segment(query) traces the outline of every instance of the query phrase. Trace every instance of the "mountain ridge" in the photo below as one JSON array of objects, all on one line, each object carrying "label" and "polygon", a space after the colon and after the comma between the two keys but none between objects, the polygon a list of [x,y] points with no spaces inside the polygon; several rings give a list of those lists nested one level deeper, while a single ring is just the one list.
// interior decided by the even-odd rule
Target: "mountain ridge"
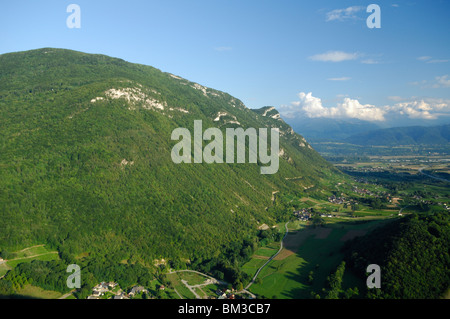
[{"label": "mountain ridge", "polygon": [[446,144],[450,142],[450,124],[442,125],[428,127],[424,126],[394,127],[385,129],[373,130],[363,133],[352,135],[344,140],[349,143],[366,146],[369,145],[376,145],[374,146],[383,145],[391,146],[398,145],[415,145],[422,144],[431,145]]},{"label": "mountain ridge", "polygon": [[[262,116],[261,111],[248,109],[240,100],[226,93],[212,89],[151,67],[101,55],[93,55],[70,50],[46,48],[0,55],[0,117],[4,123],[0,129],[0,164],[2,168],[0,208],[0,246],[13,249],[35,243],[48,242],[64,254],[76,256],[85,252],[109,256],[118,261],[133,256],[150,265],[156,259],[169,258],[197,259],[215,255],[226,246],[243,240],[257,231],[257,226],[263,223],[273,224],[283,213],[266,210],[272,203],[271,198],[274,191],[301,193],[310,186],[325,187],[329,179],[344,177],[322,158],[304,139],[278,118]],[[184,127],[193,131],[194,120],[202,120],[204,128],[217,127],[223,130],[229,127],[275,127],[280,129],[280,166],[278,174],[263,177],[259,172],[260,164],[174,164],[170,159],[170,151],[175,143],[169,136],[175,128]]]}]

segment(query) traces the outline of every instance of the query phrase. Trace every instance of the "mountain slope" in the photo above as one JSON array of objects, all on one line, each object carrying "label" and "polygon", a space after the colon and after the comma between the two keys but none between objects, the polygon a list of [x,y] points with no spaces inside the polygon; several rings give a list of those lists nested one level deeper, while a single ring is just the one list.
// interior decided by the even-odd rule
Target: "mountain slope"
[{"label": "mountain slope", "polygon": [[[245,107],[242,102],[226,93],[211,89],[148,66],[129,63],[119,59],[60,49],[46,48],[32,51],[5,54],[0,56],[0,221],[0,248],[14,249],[37,243],[48,242],[65,254],[75,256],[84,253],[107,255],[112,260],[122,260],[134,256],[148,265],[158,258],[200,258],[218,254],[224,246],[241,241],[253,233],[261,223],[274,223],[275,219],[264,209],[272,204],[272,193],[276,191],[300,193],[312,185],[320,186],[327,180],[341,175],[315,152],[306,141],[276,116],[269,117]],[[183,127],[193,132],[194,120],[203,120],[203,130],[209,127],[280,128],[280,168],[276,175],[260,175],[260,164],[173,164],[170,151],[177,142],[170,139],[174,128]]]}]

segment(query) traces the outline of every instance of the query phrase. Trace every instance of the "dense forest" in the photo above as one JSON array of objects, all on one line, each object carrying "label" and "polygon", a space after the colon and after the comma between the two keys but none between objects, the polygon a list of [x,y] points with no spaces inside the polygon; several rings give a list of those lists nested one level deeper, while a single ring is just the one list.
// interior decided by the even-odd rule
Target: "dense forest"
[{"label": "dense forest", "polygon": [[[59,49],[47,48],[0,55],[0,245],[0,249],[4,254],[38,244],[57,250],[65,263],[84,257],[95,277],[103,269],[112,275],[124,271],[119,264],[140,265],[151,270],[157,259],[199,265],[206,260],[226,255],[229,247],[245,247],[244,242],[257,238],[258,227],[264,223],[272,226],[285,212],[271,208],[273,192],[287,192],[301,196],[306,188],[322,190],[334,180],[347,178],[322,158],[308,143],[273,112],[249,110],[242,102],[226,93],[211,89],[145,65],[134,64],[115,58]],[[174,128],[183,127],[193,131],[194,120],[203,120],[203,129],[218,127],[224,132],[228,128],[280,128],[280,163],[278,174],[260,175],[261,160],[256,164],[175,164],[171,159],[171,150],[177,142],[170,139]],[[227,266],[213,266],[227,276]],[[38,267],[60,267],[49,262]],[[28,278],[30,269],[18,268]]]},{"label": "dense forest", "polygon": [[400,299],[440,299],[450,287],[450,257],[449,253],[450,241],[450,216],[448,212],[443,211],[432,214],[414,214],[392,222],[374,230],[365,236],[356,238],[345,243],[345,248],[347,265],[362,278],[366,278],[366,267],[370,264],[378,264],[381,268],[381,289],[368,289],[367,298]]}]

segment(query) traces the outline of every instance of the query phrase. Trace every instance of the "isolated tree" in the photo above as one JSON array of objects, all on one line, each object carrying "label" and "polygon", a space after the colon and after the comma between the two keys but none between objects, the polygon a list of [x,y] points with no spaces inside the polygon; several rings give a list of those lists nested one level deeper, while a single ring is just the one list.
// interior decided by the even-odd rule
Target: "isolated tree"
[{"label": "isolated tree", "polygon": [[312,285],[313,283],[314,278],[313,277],[314,274],[313,271],[310,271],[308,277],[308,284]]}]

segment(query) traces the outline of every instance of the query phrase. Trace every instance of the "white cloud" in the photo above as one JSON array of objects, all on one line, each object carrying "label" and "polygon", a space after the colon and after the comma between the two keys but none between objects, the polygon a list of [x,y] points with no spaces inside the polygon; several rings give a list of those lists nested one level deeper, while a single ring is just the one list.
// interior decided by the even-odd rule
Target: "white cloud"
[{"label": "white cloud", "polygon": [[405,115],[412,119],[421,119],[430,120],[437,119],[438,114],[434,113],[430,113],[435,109],[435,106],[425,102],[424,100],[417,100],[415,101],[403,102],[395,104],[394,106],[386,107],[389,111],[398,113],[401,115]]},{"label": "white cloud", "polygon": [[370,121],[383,121],[385,112],[381,109],[369,104],[363,105],[356,99],[344,98],[342,103],[338,103],[336,107],[324,107],[320,98],[312,96],[312,92],[306,93],[302,92],[298,94],[299,101],[292,102],[290,106],[284,106],[280,108],[281,113],[285,116],[293,118],[296,113],[304,113],[311,118],[323,117],[334,118],[353,118]]},{"label": "white cloud", "polygon": [[343,103],[337,105],[342,114],[344,116],[342,117],[355,118],[368,121],[385,121],[384,115],[386,112],[380,108],[374,106],[369,104],[362,105],[359,101],[355,99],[345,98]]},{"label": "white cloud", "polygon": [[444,63],[449,62],[449,60],[441,59],[433,59],[426,62],[427,63]]},{"label": "white cloud", "polygon": [[358,17],[356,14],[364,9],[364,7],[360,6],[352,6],[347,8],[341,9],[336,9],[329,12],[325,15],[327,16],[326,21],[333,21],[337,20],[338,21],[342,21],[354,19],[357,19]]},{"label": "white cloud", "polygon": [[438,76],[435,78],[436,82],[433,86],[435,88],[439,88],[443,87],[445,88],[450,87],[450,79],[448,79],[448,75],[444,75],[442,76]]},{"label": "white cloud", "polygon": [[369,121],[384,121],[388,118],[405,117],[412,119],[434,120],[441,116],[450,116],[450,100],[431,98],[420,98],[414,97],[409,99],[405,99],[399,96],[392,96],[388,98],[398,103],[379,107],[369,104],[361,104],[358,99],[353,99],[341,96],[342,100],[333,107],[328,107],[324,106],[321,99],[313,96],[311,92],[307,93],[302,92],[298,94],[299,100],[293,102],[289,105],[280,106],[280,113],[287,118],[294,118],[298,116],[305,115],[311,118],[318,118],[322,117],[329,118],[352,118]]},{"label": "white cloud", "polygon": [[417,60],[422,61],[429,64],[432,63],[445,63],[450,61],[450,60],[446,59],[434,59],[430,56],[420,56],[422,57],[418,57]]},{"label": "white cloud", "polygon": [[422,89],[429,88],[449,88],[450,86],[450,81],[448,73],[447,75],[438,76],[437,75],[433,81],[429,81],[425,80],[412,82],[408,83],[411,85],[421,86]]},{"label": "white cloud", "polygon": [[329,78],[326,80],[333,81],[346,81],[351,80],[351,77],[341,77],[339,78]]},{"label": "white cloud", "polygon": [[295,106],[299,106],[308,116],[312,118],[317,117],[330,117],[331,113],[330,109],[323,107],[321,99],[316,97],[312,96],[312,92],[306,93],[302,92],[298,94],[300,101],[293,102]]},{"label": "white cloud", "polygon": [[359,53],[348,53],[341,51],[331,51],[321,54],[319,54],[309,57],[310,59],[315,61],[330,62],[340,62],[350,60],[354,60],[358,58],[359,57]]},{"label": "white cloud", "polygon": [[384,109],[387,113],[387,114],[405,116],[411,119],[415,119],[434,120],[441,116],[450,116],[450,100],[441,99],[437,98],[422,98],[414,97],[407,99],[399,97],[389,97],[389,99],[399,102],[391,106],[385,106]]}]

